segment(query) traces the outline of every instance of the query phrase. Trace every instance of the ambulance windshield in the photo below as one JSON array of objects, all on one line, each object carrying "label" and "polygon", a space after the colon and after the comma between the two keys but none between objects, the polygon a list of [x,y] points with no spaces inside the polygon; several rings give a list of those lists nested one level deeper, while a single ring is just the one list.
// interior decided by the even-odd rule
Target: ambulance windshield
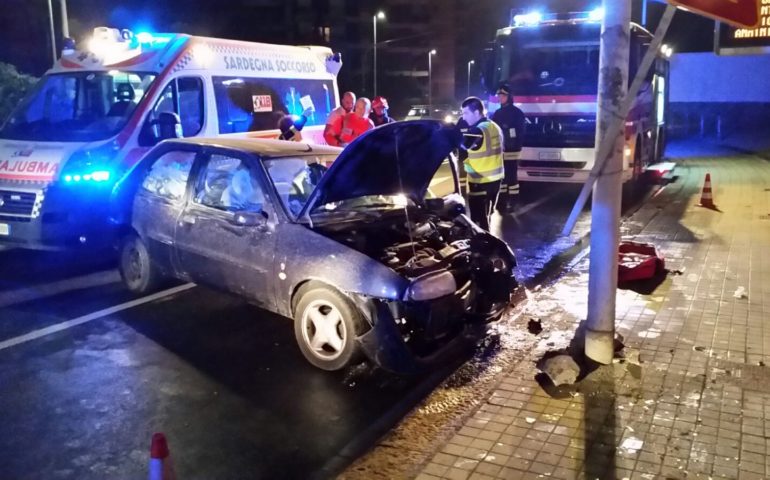
[{"label": "ambulance windshield", "polygon": [[45,75],[36,87],[20,104],[0,131],[0,138],[20,140],[53,141],[92,141],[105,139],[114,135],[124,127],[136,107],[155,79],[155,74],[128,72],[113,70],[100,72],[85,72]]}]

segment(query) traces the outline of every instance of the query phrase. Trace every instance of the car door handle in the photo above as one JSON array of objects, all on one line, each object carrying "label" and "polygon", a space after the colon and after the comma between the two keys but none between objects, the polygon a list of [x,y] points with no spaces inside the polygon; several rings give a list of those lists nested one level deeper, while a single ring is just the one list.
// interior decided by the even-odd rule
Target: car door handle
[{"label": "car door handle", "polygon": [[187,214],[183,214],[180,220],[180,225],[186,224],[190,225],[194,225],[196,222],[196,217],[193,215]]}]

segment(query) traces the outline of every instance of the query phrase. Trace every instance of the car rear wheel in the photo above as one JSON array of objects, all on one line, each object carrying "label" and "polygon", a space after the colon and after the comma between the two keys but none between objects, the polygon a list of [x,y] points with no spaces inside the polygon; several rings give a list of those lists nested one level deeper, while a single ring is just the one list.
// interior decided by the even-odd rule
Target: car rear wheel
[{"label": "car rear wheel", "polygon": [[145,244],[137,235],[132,234],[125,237],[121,243],[119,263],[119,270],[124,283],[131,292],[138,294],[145,294],[156,289],[159,285],[162,279],[161,275],[153,264]]},{"label": "car rear wheel", "polygon": [[295,311],[295,336],[302,353],[309,362],[318,368],[329,371],[339,370],[357,361],[360,357],[360,348],[355,339],[361,332],[364,321],[360,313],[350,301],[337,291],[327,287],[317,287],[299,292],[299,299]]}]

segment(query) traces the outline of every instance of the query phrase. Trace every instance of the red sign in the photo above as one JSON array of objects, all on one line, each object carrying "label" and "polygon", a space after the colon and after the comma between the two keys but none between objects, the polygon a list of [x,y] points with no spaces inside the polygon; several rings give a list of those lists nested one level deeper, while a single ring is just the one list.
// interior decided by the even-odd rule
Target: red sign
[{"label": "red sign", "polygon": [[752,28],[758,25],[760,17],[760,0],[668,0],[668,3],[726,23],[741,27]]}]

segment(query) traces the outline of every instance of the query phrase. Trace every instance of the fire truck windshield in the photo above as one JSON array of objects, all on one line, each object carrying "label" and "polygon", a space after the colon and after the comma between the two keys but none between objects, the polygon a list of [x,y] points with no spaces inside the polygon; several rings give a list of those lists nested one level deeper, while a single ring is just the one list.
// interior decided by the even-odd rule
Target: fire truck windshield
[{"label": "fire truck windshield", "polygon": [[590,24],[584,25],[548,25],[513,29],[510,34],[498,36],[496,52],[496,83],[506,82],[510,84],[513,95],[533,96],[538,95],[596,95],[598,88],[599,39],[598,26]]},{"label": "fire truck windshield", "polygon": [[154,80],[155,74],[112,71],[53,74],[44,76],[35,88],[20,104],[0,131],[0,138],[20,140],[55,141],[93,141],[109,138],[121,130]]}]

